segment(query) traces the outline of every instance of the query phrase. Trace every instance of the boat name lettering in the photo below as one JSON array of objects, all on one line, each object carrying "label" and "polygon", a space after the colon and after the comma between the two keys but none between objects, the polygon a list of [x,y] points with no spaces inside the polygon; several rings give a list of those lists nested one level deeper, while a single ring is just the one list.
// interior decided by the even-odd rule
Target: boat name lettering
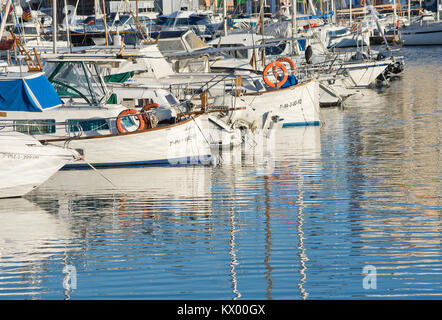
[{"label": "boat name lettering", "polygon": [[197,138],[197,136],[196,134],[192,134],[184,137],[178,138],[173,139],[169,140],[169,144],[170,146],[172,145],[181,143],[187,141],[188,143],[192,141],[192,140]]},{"label": "boat name lettering", "polygon": [[288,108],[293,107],[297,105],[301,105],[302,103],[302,99],[298,99],[298,100],[291,101],[290,103],[282,104],[281,103],[280,108]]},{"label": "boat name lettering", "polygon": [[0,153],[0,159],[15,160],[24,160],[35,159],[39,159],[39,157],[38,155],[28,154],[8,153]]}]

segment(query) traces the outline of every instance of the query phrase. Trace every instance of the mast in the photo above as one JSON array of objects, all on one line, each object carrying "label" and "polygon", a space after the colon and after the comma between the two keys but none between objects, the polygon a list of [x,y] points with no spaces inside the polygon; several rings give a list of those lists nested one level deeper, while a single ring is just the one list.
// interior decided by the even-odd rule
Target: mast
[{"label": "mast", "polygon": [[[261,27],[262,43],[265,44],[264,31],[264,0],[260,0],[260,19]],[[266,65],[265,62],[265,48],[262,48],[262,65],[263,67]]]},{"label": "mast", "polygon": [[6,3],[5,14],[4,14],[1,22],[0,31],[0,41],[2,37],[5,27],[11,4],[11,0],[8,0],[7,5]]},{"label": "mast", "polygon": [[437,0],[436,6],[437,5],[436,11],[437,15],[437,21],[440,21],[440,0]]},{"label": "mast", "polygon": [[57,2],[58,1],[54,0],[52,2],[52,28],[53,46],[53,53],[57,53],[56,45],[57,41]]},{"label": "mast", "polygon": [[102,0],[103,10],[103,20],[105,28],[106,45],[107,47],[108,45],[108,28],[106,18],[106,17],[105,0]]},{"label": "mast", "polygon": [[94,0],[95,16],[95,21],[98,21],[99,17],[99,12],[101,11],[100,8],[99,0]]},{"label": "mast", "polygon": [[394,35],[395,37],[397,33],[395,32],[397,31],[396,28],[396,23],[397,19],[396,12],[396,2],[397,1],[393,0],[393,25]]},{"label": "mast", "polygon": [[227,36],[227,0],[223,0],[223,11],[224,27],[224,36]]},{"label": "mast", "polygon": [[410,6],[411,4],[411,0],[408,0],[408,20],[410,24],[411,20],[411,11]]},{"label": "mast", "polygon": [[352,25],[352,0],[350,0],[350,8],[349,6],[350,12],[350,25]]},{"label": "mast", "polygon": [[[296,21],[297,11],[296,0],[292,0],[292,38],[296,38],[295,37],[297,34],[297,28]],[[294,56],[296,53],[296,40],[292,40],[292,49]]]},{"label": "mast", "polygon": [[310,9],[313,15],[316,15],[316,10],[314,5],[312,1],[313,0],[308,0]]},{"label": "mast", "polygon": [[67,4],[67,0],[64,0],[65,13],[66,25],[65,24],[66,30],[66,38],[68,45],[70,54],[71,52],[70,35],[70,26],[68,12]]}]

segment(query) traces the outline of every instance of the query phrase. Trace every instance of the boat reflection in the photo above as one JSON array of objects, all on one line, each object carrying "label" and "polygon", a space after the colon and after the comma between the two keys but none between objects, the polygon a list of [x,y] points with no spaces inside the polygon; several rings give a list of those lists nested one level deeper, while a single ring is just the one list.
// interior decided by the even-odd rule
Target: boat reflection
[{"label": "boat reflection", "polygon": [[[320,162],[314,161],[320,159],[321,155],[320,133],[321,127],[304,127],[280,130],[274,135],[262,141],[248,141],[243,149],[224,150],[219,156],[223,163],[214,174],[212,189],[215,194],[221,188],[224,194],[230,194],[230,201],[226,203],[215,196],[213,200],[213,207],[215,211],[225,210],[229,212],[230,235],[229,245],[231,286],[234,300],[243,296],[240,283],[241,275],[242,259],[247,260],[247,243],[237,236],[242,234],[242,226],[249,223],[247,219],[254,220],[263,210],[264,218],[262,223],[264,247],[262,252],[264,256],[262,261],[264,278],[267,284],[265,298],[269,300],[273,298],[274,282],[273,275],[274,271],[279,271],[281,262],[278,256],[282,251],[279,231],[274,235],[273,230],[281,225],[272,226],[272,217],[280,212],[282,207],[286,209],[289,220],[296,219],[296,228],[289,230],[297,235],[298,241],[297,245],[293,244],[291,250],[298,250],[299,264],[297,285],[300,299],[307,299],[308,293],[305,284],[307,280],[307,253],[304,243],[304,234],[303,230],[304,218],[304,176],[320,171]],[[248,219],[244,217],[244,206],[250,206],[252,211]],[[257,199],[247,199],[251,195],[264,195]],[[272,254],[275,250],[277,259],[272,262]],[[276,243],[272,240],[276,236]],[[256,189],[256,193],[250,190]],[[257,255],[262,254],[258,250]]]},{"label": "boat reflection", "polygon": [[[47,280],[48,274],[54,270],[50,263],[51,259],[60,258],[66,266],[70,260],[69,253],[77,249],[71,240],[73,235],[66,221],[35,204],[23,198],[3,199],[0,208],[0,295],[9,295],[11,291],[19,295],[37,297],[44,289],[44,284]],[[54,272],[62,279],[62,268]],[[60,279],[60,288],[62,288],[62,283]]]}]

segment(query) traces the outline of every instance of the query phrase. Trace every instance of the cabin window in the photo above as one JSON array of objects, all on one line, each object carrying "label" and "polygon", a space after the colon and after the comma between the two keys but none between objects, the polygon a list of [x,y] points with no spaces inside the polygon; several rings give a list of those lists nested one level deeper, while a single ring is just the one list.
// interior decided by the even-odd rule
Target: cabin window
[{"label": "cabin window", "polygon": [[286,42],[280,42],[280,43],[272,47],[266,47],[265,49],[266,55],[279,55],[283,53],[286,47]]},{"label": "cabin window", "polygon": [[109,130],[109,127],[107,122],[106,119],[101,119],[81,120],[77,120],[71,119],[73,120],[68,120],[68,124],[69,132],[76,132],[80,131],[80,130],[85,132],[88,131]]},{"label": "cabin window", "polygon": [[330,31],[328,32],[329,36],[334,37],[346,34],[347,33],[347,29],[339,29],[341,30],[336,30]]},{"label": "cabin window", "polygon": [[55,123],[55,119],[43,119],[39,120],[18,120],[14,121],[14,130],[18,132],[32,135],[37,134],[48,134],[55,133],[56,131]]},{"label": "cabin window", "polygon": [[264,87],[260,80],[255,80],[254,83],[257,90],[259,91],[263,89],[264,89]]},{"label": "cabin window", "polygon": [[[240,49],[236,50],[228,51],[225,53],[232,57],[241,59],[242,58],[248,58],[248,50],[246,49]],[[243,45],[239,44],[221,44],[220,47],[243,47]]]},{"label": "cabin window", "polygon": [[14,28],[13,32],[18,35],[19,34],[24,33],[24,35],[38,35],[37,29],[35,27],[31,27],[25,26],[27,27],[18,26]]},{"label": "cabin window", "polygon": [[158,44],[160,51],[165,53],[168,52],[178,52],[185,51],[184,45],[182,43],[180,39],[173,39],[171,40],[160,40]]},{"label": "cabin window", "polygon": [[173,105],[178,104],[178,102],[174,96],[170,94],[165,97],[169,104]]}]

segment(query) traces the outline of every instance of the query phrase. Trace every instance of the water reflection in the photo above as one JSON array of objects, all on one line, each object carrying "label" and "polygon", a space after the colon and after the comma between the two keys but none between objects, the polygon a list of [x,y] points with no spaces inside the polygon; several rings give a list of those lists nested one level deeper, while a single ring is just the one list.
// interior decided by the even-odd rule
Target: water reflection
[{"label": "water reflection", "polygon": [[66,251],[76,250],[75,244],[71,240],[73,236],[66,222],[27,200],[22,198],[1,200],[0,206],[0,296],[12,296],[17,295],[38,297],[38,294],[45,290],[47,283],[46,274],[51,268],[50,259],[62,259],[64,264],[70,261]]},{"label": "water reflection", "polygon": [[[323,109],[321,117],[325,122],[324,127],[292,128],[279,131],[269,139],[249,141],[242,149],[222,150],[216,167],[190,167],[114,169],[95,171],[61,171],[25,199],[1,200],[0,205],[0,294],[2,298],[88,299],[92,298],[149,299],[280,299],[417,298],[440,298],[442,282],[441,243],[441,129],[440,62],[428,66],[412,62],[402,78],[383,90],[364,90],[348,99],[344,109]],[[374,265],[378,273],[377,290],[365,290],[362,285],[364,265]],[[77,273],[77,289],[65,291],[63,267],[74,266]],[[407,48],[409,54],[418,56],[417,52]]]}]

